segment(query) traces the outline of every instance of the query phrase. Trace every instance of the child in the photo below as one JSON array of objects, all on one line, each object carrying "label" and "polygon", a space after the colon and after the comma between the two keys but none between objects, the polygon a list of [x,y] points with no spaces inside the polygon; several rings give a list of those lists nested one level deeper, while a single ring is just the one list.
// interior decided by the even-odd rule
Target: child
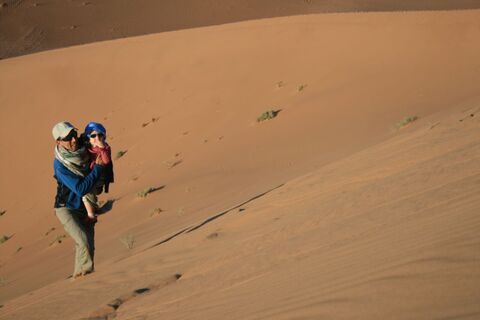
[{"label": "child", "polygon": [[102,176],[92,188],[89,193],[85,195],[82,199],[88,214],[88,218],[95,219],[95,212],[99,209],[97,195],[101,194],[103,190],[108,194],[109,188],[109,184],[113,182],[113,166],[111,158],[111,149],[106,140],[106,128],[100,123],[91,122],[85,127],[84,136],[90,159],[90,169],[92,169],[95,163],[95,160],[100,156],[106,167]]}]

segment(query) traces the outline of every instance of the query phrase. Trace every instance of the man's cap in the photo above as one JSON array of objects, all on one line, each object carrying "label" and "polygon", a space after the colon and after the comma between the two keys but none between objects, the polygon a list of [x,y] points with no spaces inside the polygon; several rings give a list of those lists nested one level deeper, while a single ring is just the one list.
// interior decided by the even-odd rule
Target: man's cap
[{"label": "man's cap", "polygon": [[52,133],[55,140],[63,139],[64,138],[73,130],[77,130],[71,123],[67,122],[63,121],[65,122],[60,122],[55,125],[52,130]]}]

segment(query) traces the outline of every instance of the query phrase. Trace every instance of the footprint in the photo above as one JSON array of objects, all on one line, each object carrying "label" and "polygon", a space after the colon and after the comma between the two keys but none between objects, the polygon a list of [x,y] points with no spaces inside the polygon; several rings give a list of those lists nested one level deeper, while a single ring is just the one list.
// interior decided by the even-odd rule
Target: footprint
[{"label": "footprint", "polygon": [[51,227],[45,234],[45,236],[47,236],[52,232],[56,230],[55,227]]},{"label": "footprint", "polygon": [[116,316],[117,310],[127,302],[148,293],[153,292],[173,283],[180,279],[183,275],[178,273],[172,276],[171,276],[166,279],[155,284],[151,285],[147,287],[136,289],[131,292],[121,296],[115,299],[91,313],[89,317],[80,319],[83,320],[105,320],[114,319]]},{"label": "footprint", "polygon": [[207,236],[207,239],[214,239],[219,237],[219,233],[215,232]]}]

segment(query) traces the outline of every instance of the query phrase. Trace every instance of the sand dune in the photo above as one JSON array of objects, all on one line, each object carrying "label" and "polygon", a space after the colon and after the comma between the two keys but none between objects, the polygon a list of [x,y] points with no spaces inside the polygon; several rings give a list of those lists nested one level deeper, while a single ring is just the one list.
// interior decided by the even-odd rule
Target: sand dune
[{"label": "sand dune", "polygon": [[[334,319],[478,318],[479,279],[478,156],[480,55],[480,10],[467,11],[327,14],[267,19],[117,40],[29,55],[0,62],[1,150],[0,211],[0,233],[12,237],[0,246],[0,319],[76,319],[113,314],[119,319]],[[117,179],[108,198],[114,200],[112,210],[101,217],[97,230],[97,272],[77,282],[66,280],[72,269],[72,241],[63,232],[51,209],[55,188],[52,176],[52,124],[67,118],[81,128],[90,120],[105,122],[114,151],[127,151],[115,164]],[[281,110],[275,119],[258,123],[256,118],[268,110]],[[395,127],[405,116],[420,117],[406,126]],[[140,199],[136,193],[150,187],[159,189]],[[133,249],[127,249],[120,239],[134,238]]]},{"label": "sand dune", "polygon": [[425,10],[452,10],[480,8],[480,2],[476,0],[382,0],[378,1],[341,0],[245,0],[241,1],[233,0],[139,0],[133,1],[101,0],[2,0],[0,8],[0,59],[69,46],[93,42],[196,27],[221,24],[255,19],[328,12],[386,11]]}]

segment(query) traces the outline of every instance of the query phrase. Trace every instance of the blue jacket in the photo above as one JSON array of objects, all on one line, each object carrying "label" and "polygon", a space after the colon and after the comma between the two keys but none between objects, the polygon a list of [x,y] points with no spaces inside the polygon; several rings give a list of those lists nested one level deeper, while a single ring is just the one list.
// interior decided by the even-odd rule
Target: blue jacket
[{"label": "blue jacket", "polygon": [[55,200],[54,208],[66,207],[68,208],[80,210],[85,210],[82,199],[83,196],[88,193],[95,184],[102,173],[104,167],[100,165],[95,165],[91,172],[85,177],[81,177],[68,170],[59,160],[55,159],[54,162],[54,177],[57,181],[58,185]]}]

